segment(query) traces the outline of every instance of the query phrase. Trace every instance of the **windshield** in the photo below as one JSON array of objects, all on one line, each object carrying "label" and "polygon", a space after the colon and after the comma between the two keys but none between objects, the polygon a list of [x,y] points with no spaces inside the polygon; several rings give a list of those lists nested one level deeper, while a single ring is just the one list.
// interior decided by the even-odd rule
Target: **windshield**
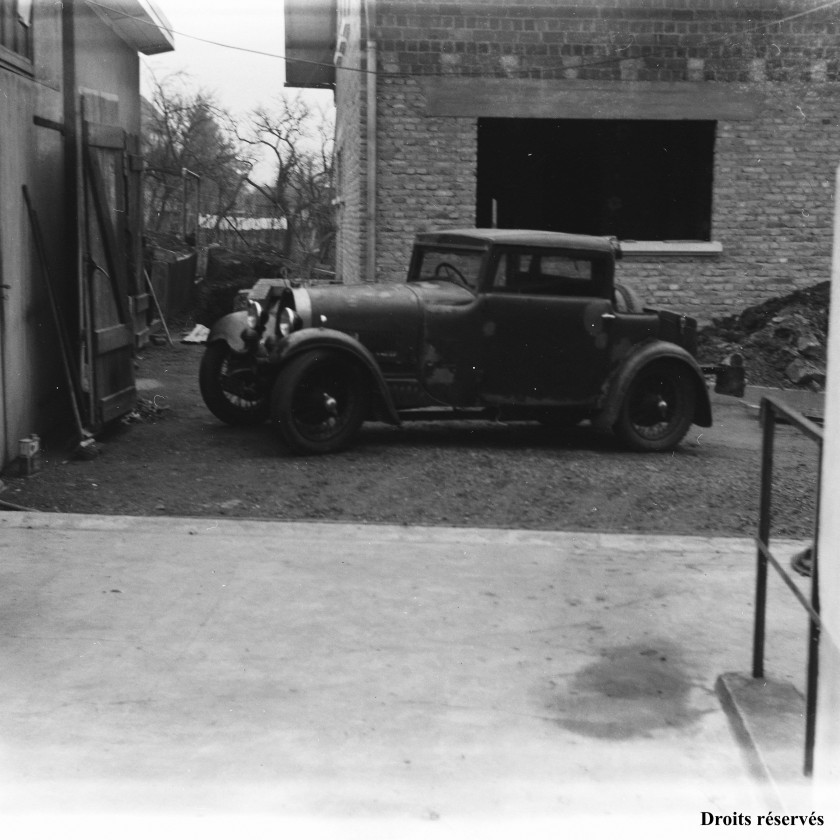
[{"label": "windshield", "polygon": [[477,291],[481,274],[481,267],[486,251],[443,246],[420,248],[416,254],[410,282],[448,281],[457,283],[473,291]]}]

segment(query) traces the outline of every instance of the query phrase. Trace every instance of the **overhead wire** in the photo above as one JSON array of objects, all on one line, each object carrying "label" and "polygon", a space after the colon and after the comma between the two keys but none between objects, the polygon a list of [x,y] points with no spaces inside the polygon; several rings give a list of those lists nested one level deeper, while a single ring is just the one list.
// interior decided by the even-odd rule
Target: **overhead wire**
[{"label": "overhead wire", "polygon": [[[451,77],[458,74],[452,72],[442,73],[438,72],[430,73],[385,72],[374,69],[346,66],[310,59],[292,58],[282,54],[235,45],[195,35],[165,26],[166,30],[172,34],[209,45],[279,60],[330,69],[374,75],[381,78],[425,78],[437,76]],[[754,35],[763,30],[782,25],[805,16],[811,15],[840,5],[840,0],[829,0],[822,4],[785,17],[757,24],[753,28],[740,31],[737,35]],[[148,26],[156,26],[147,20],[95,0],[87,0],[88,5],[99,8],[123,18],[132,20]],[[626,60],[626,56],[611,56],[580,63],[567,68],[577,71],[591,67],[601,66]],[[693,45],[696,50],[729,40],[736,34],[732,33],[705,40]],[[616,48],[625,53],[634,46],[632,42],[628,46]]]}]

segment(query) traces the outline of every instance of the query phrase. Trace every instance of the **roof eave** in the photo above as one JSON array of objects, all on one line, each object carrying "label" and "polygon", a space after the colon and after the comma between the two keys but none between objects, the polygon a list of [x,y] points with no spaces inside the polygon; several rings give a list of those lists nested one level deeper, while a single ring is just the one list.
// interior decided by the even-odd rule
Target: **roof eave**
[{"label": "roof eave", "polygon": [[107,6],[96,2],[88,2],[89,6],[105,24],[130,46],[138,52],[148,56],[175,50],[174,38],[171,25],[166,17],[153,0],[108,0]]}]

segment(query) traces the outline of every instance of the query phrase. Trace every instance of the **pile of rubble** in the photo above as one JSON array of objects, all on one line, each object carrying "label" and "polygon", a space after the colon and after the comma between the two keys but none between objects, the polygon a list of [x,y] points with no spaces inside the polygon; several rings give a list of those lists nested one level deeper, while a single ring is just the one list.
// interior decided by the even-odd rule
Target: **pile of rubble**
[{"label": "pile of rubble", "polygon": [[825,282],[749,307],[739,314],[716,320],[711,324],[700,329],[698,336],[698,358],[704,363],[717,363],[733,353],[739,353],[743,356],[748,384],[770,387],[823,390],[826,379],[826,359],[830,282]]}]

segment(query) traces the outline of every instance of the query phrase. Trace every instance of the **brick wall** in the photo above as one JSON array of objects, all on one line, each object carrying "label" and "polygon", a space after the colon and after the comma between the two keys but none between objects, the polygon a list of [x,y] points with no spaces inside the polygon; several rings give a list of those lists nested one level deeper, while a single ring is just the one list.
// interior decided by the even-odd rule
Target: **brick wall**
[{"label": "brick wall", "polygon": [[447,227],[474,226],[475,215],[476,123],[474,119],[442,118],[430,119],[416,106],[423,98],[412,79],[393,79],[381,84],[380,95],[378,179],[379,183],[377,278],[385,281],[404,280],[412,241],[416,232]]},{"label": "brick wall", "polygon": [[763,102],[756,120],[717,123],[712,238],[721,242],[724,251],[719,257],[650,259],[629,256],[620,264],[619,277],[654,303],[684,309],[704,320],[735,312],[756,302],[829,279],[832,242],[834,171],[840,160],[840,91],[834,86],[767,84],[762,87]]},{"label": "brick wall", "polygon": [[[840,29],[831,10],[818,11],[821,2],[808,0],[649,0],[454,2],[376,2],[378,58],[377,281],[403,280],[412,237],[419,229],[475,225],[477,118],[429,116],[422,77],[471,77],[479,90],[483,79],[576,80],[614,85],[618,98],[630,83],[697,83],[749,93],[758,106],[748,120],[717,120],[712,238],[722,243],[723,253],[713,257],[626,257],[619,275],[652,303],[684,309],[703,319],[732,312],[758,300],[829,278],[834,169],[840,161]],[[344,196],[341,259],[361,265],[364,221],[363,78],[343,81],[339,71],[339,131],[344,130]],[[355,103],[352,115],[343,112],[342,104]]]},{"label": "brick wall", "polygon": [[442,72],[470,75],[553,79],[570,78],[603,80],[748,82],[765,76],[770,81],[810,80],[814,74],[836,82],[840,74],[839,35],[834,9],[819,11],[825,0],[550,0],[510,0],[479,2],[433,2],[429,0],[386,0],[377,4],[382,70],[423,75]]}]

